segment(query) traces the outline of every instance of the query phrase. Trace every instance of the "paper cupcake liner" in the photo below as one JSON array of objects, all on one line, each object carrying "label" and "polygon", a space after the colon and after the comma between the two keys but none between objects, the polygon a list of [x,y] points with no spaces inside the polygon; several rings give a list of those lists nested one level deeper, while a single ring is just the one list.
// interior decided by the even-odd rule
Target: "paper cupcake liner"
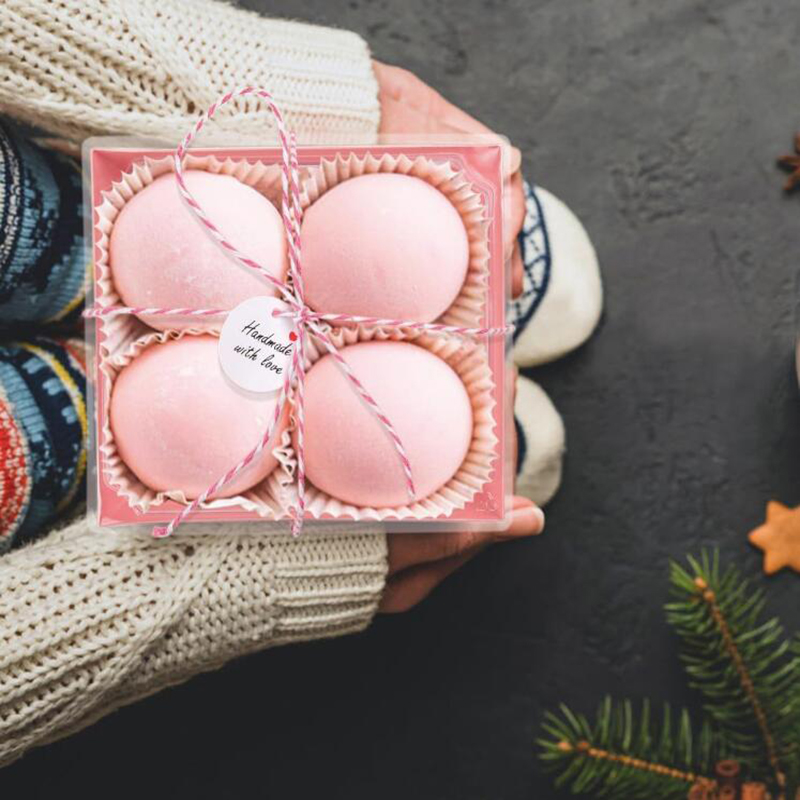
[{"label": "paper cupcake liner", "polygon": [[396,173],[408,175],[424,180],[445,195],[459,213],[466,229],[469,243],[469,261],[466,279],[458,296],[440,319],[444,324],[467,327],[479,327],[483,322],[488,290],[490,255],[488,237],[489,226],[482,197],[476,190],[463,172],[455,169],[450,162],[438,162],[423,156],[412,158],[387,154],[377,157],[369,153],[362,158],[352,154],[322,160],[318,167],[309,167],[302,180],[301,201],[304,208],[310,206],[326,192],[345,180],[367,174],[381,173]]},{"label": "paper cupcake liner", "polygon": [[[122,301],[115,288],[109,261],[109,242],[114,223],[126,203],[160,176],[175,170],[172,155],[155,159],[148,157],[136,163],[105,191],[101,194],[102,200],[95,208],[95,241],[99,254],[95,262],[97,280],[94,303],[101,306],[122,305]],[[195,157],[189,154],[185,160],[185,169],[199,169],[218,174],[230,175],[263,194],[280,212],[281,194],[281,166],[257,161],[252,163],[242,159],[218,159],[212,156]],[[154,329],[133,315],[121,315],[102,319],[100,324],[103,335],[100,352],[104,355],[114,352]],[[175,321],[190,322],[193,329],[219,330],[224,318],[206,320],[174,317]],[[232,262],[231,269],[242,268]]]},{"label": "paper cupcake liner", "polygon": [[[268,519],[282,519],[291,493],[288,487],[292,483],[295,464],[289,429],[282,433],[279,443],[271,450],[279,464],[265,479],[244,493],[227,498],[211,499],[199,505],[199,509],[216,509],[236,507]],[[169,499],[186,505],[190,501],[181,490],[156,491],[142,483],[120,457],[110,424],[110,414],[106,413],[101,425],[101,442],[99,449],[102,455],[102,470],[110,486],[134,509],[145,512]],[[120,371],[149,347],[171,340],[179,340],[185,336],[204,335],[217,335],[212,331],[197,329],[159,332],[152,330],[136,339],[130,341],[121,349],[101,362],[100,369],[106,380],[105,409],[109,408],[109,402],[114,382]]]},{"label": "paper cupcake liner", "polygon": [[[306,484],[306,516],[315,519],[324,517],[347,518],[355,520],[407,520],[418,521],[448,517],[455,511],[465,508],[490,480],[498,458],[494,414],[495,401],[493,395],[494,382],[484,346],[458,337],[423,334],[397,330],[361,327],[330,329],[330,337],[337,349],[360,342],[375,341],[404,341],[423,347],[446,362],[460,377],[469,395],[473,416],[473,436],[467,455],[455,475],[439,490],[413,504],[387,508],[353,506],[331,496],[310,483]],[[306,345],[306,366],[307,370],[329,351],[311,334]],[[295,472],[296,454],[290,445],[291,472]],[[295,428],[294,400],[288,432]],[[285,488],[292,493],[292,503],[296,497],[296,484]]]}]

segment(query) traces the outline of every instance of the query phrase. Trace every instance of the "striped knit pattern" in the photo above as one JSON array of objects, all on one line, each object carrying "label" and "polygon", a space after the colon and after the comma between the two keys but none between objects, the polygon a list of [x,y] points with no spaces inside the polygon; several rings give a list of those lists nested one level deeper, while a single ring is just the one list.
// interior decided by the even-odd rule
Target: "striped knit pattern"
[{"label": "striped knit pattern", "polygon": [[83,345],[78,339],[61,342],[42,338],[31,341],[0,345],[0,497],[0,551],[8,549],[13,543],[30,539],[83,496],[86,467],[88,426],[85,397],[86,387]]},{"label": "striped knit pattern", "polygon": [[16,322],[53,322],[77,315],[85,297],[86,273],[82,233],[82,195],[80,175],[77,165],[39,148],[24,138],[8,122],[0,122],[0,322],[4,325]]}]

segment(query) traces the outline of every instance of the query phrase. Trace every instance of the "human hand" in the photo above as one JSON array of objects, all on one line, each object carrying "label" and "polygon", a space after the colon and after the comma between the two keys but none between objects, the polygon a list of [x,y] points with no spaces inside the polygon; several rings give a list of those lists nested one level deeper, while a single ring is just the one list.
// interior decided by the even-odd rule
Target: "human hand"
[{"label": "human hand", "polygon": [[[380,133],[492,133],[489,128],[449,102],[436,91],[407,70],[374,61],[373,65],[379,88],[379,99],[381,107]],[[504,188],[510,211],[510,219],[505,231],[505,255],[512,258],[512,294],[516,297],[522,292],[523,267],[518,238],[525,217],[525,203],[520,169],[521,165],[521,152],[513,146],[508,173],[505,178]]]},{"label": "human hand", "polygon": [[512,504],[512,520],[509,529],[499,532],[477,531],[427,533],[397,533],[388,535],[389,569],[387,583],[379,608],[381,613],[395,613],[407,611],[421,601],[448,576],[492,543],[497,543],[539,534],[544,526],[544,515],[532,501],[515,495]]},{"label": "human hand", "polygon": [[[406,611],[424,599],[440,583],[453,572],[492,543],[508,541],[541,533],[544,527],[544,514],[533,502],[524,497],[516,496],[512,499],[512,517],[510,527],[504,531],[452,531],[433,533],[394,533],[387,537],[389,566],[387,582],[379,609],[382,613],[394,613]],[[512,457],[516,463],[516,436],[514,437]]]},{"label": "human hand", "polygon": [[[406,611],[418,603],[449,575],[490,544],[537,534],[544,528],[544,516],[539,508],[527,498],[513,497],[512,520],[509,530],[498,532],[477,531],[393,534],[388,537],[389,576],[379,610],[385,613]],[[492,133],[487,127],[448,101],[409,71],[374,61],[373,65],[378,82],[381,107],[380,133]],[[512,292],[516,296],[521,292],[523,273],[521,256],[517,239],[526,213],[520,168],[522,156],[517,148],[512,148],[510,163],[504,186],[512,218],[505,231],[505,255],[512,258]]]}]

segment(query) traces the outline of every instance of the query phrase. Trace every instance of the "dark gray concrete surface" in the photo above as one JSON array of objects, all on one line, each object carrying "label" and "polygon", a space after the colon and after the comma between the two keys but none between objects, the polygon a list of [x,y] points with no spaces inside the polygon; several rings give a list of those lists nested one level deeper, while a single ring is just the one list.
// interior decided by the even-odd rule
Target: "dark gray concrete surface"
[{"label": "dark gray concrete surface", "polygon": [[[695,704],[685,687],[672,635],[663,621],[667,560],[711,544],[755,575],[761,562],[744,539],[770,497],[800,503],[800,400],[793,370],[800,197],[783,198],[774,161],[800,126],[800,5],[793,1],[495,0],[320,0],[249,2],[250,8],[359,30],[382,60],[403,64],[522,147],[527,174],[566,200],[583,219],[602,259],[607,294],[604,320],[593,341],[560,363],[533,372],[565,416],[569,448],[562,490],[548,510],[548,531],[537,540],[496,548],[467,566],[415,612],[379,621],[363,636],[260,654],[125,710],[67,741],[34,753],[2,775],[13,796],[267,798],[561,798],[541,773],[533,747],[543,710],[562,701],[589,712],[603,694]],[[785,574],[767,583],[772,606],[792,629],[800,628],[800,576]]]}]

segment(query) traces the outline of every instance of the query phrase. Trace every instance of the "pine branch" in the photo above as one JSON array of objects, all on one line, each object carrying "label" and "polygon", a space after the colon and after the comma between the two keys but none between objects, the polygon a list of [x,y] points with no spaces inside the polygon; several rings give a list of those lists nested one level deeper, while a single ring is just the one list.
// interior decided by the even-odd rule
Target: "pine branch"
[{"label": "pine branch", "polygon": [[720,573],[717,554],[702,553],[700,560],[689,557],[690,571],[672,561],[671,582],[676,600],[667,605],[667,618],[682,639],[682,657],[691,685],[706,695],[705,711],[725,735],[733,756],[755,773],[772,773],[779,797],[784,795],[787,783],[787,768],[797,760],[798,733],[797,718],[800,705],[797,685],[800,680],[800,658],[792,654],[777,618],[765,618],[763,591],[754,589],[733,566]]},{"label": "pine branch", "polygon": [[[793,800],[800,800],[800,678],[794,685],[790,702],[795,711],[793,715],[791,740],[795,743],[795,747],[792,760],[789,762],[788,777],[789,786],[794,788],[796,794]],[[800,632],[793,637],[790,647],[790,652],[795,659],[800,661]]]},{"label": "pine branch", "polygon": [[682,711],[674,717],[666,704],[661,724],[657,726],[651,718],[649,703],[643,702],[640,719],[635,724],[631,701],[615,703],[607,696],[599,707],[593,728],[584,716],[575,714],[562,704],[560,714],[548,713],[542,726],[548,737],[537,740],[547,769],[559,772],[555,785],[568,786],[574,794],[591,793],[614,800],[684,800],[693,784],[705,783],[712,789],[716,784],[710,776],[712,764],[724,754],[724,748],[707,723],[702,726],[699,736],[694,737],[688,712]]}]

